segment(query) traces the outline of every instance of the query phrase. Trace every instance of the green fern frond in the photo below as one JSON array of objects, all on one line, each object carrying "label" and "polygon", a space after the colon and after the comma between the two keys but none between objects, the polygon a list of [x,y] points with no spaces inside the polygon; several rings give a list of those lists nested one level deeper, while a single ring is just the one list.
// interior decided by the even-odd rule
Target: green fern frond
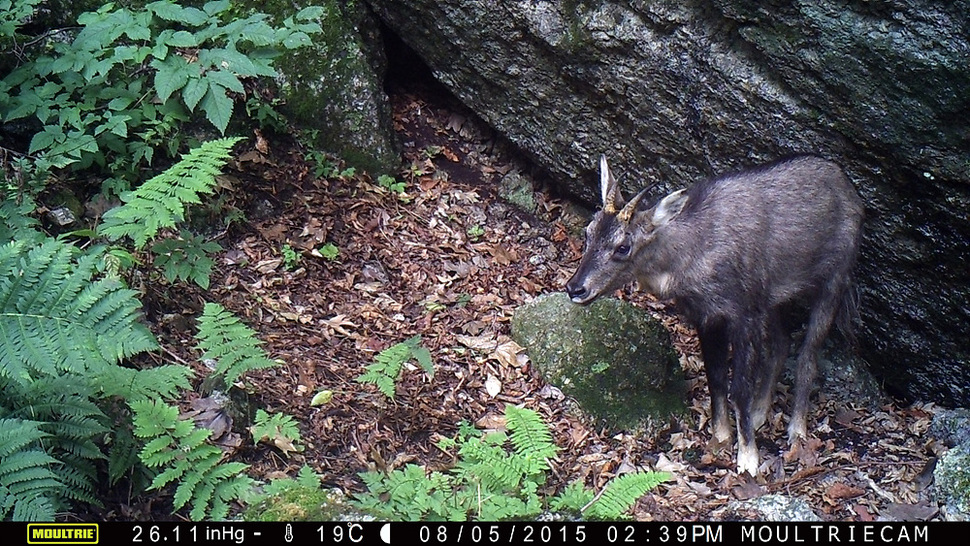
[{"label": "green fern frond", "polygon": [[265,442],[280,447],[288,446],[299,451],[303,449],[295,444],[301,441],[301,435],[296,420],[291,416],[283,413],[271,414],[262,409],[258,409],[253,424],[249,429],[255,443]]},{"label": "green fern frond", "polygon": [[113,486],[123,477],[130,475],[137,478],[130,480],[136,487],[145,469],[141,467],[142,473],[131,472],[137,467],[139,447],[141,447],[128,427],[116,427],[108,451],[108,474],[109,484]]},{"label": "green fern frond", "polygon": [[521,408],[508,404],[505,409],[506,425],[510,433],[510,439],[517,454],[528,459],[542,461],[544,470],[548,469],[547,459],[555,457],[558,449],[554,442],[548,426],[542,420],[538,413],[526,408]]},{"label": "green fern frond", "polygon": [[413,358],[427,372],[430,377],[434,378],[434,369],[429,350],[421,345],[421,336],[417,335],[405,341],[391,346],[378,353],[374,358],[374,362],[365,368],[365,372],[358,376],[355,381],[366,384],[373,384],[387,397],[393,399],[395,395],[397,379],[404,364]]},{"label": "green fern frond", "polygon": [[151,179],[135,190],[121,195],[125,203],[106,212],[98,232],[114,241],[125,236],[133,240],[136,249],[140,249],[162,229],[174,227],[185,218],[185,204],[197,204],[201,202],[199,194],[211,194],[214,190],[222,167],[231,157],[229,149],[242,138],[224,138],[207,142],[185,154],[180,161],[162,173]]},{"label": "green fern frond", "polygon": [[595,498],[595,492],[585,487],[580,479],[569,484],[557,495],[550,501],[549,506],[550,509],[557,512],[570,512],[578,514]]},{"label": "green fern frond", "polygon": [[4,508],[0,513],[5,519],[8,512],[8,505],[12,509],[11,520],[16,521],[53,521],[55,514],[54,501],[52,497],[34,492],[25,492],[15,493],[0,485],[0,507]]},{"label": "green fern frond", "polygon": [[193,374],[192,369],[181,365],[164,365],[140,370],[115,366],[105,370],[101,377],[100,385],[103,395],[108,397],[117,396],[129,400],[136,400],[148,398],[171,399],[179,392],[187,389],[191,386],[190,379]]},{"label": "green fern frond", "polygon": [[6,462],[7,458],[40,439],[50,435],[40,428],[43,422],[24,420],[13,418],[0,419],[0,461]]},{"label": "green fern frond", "polygon": [[672,478],[670,474],[665,472],[636,472],[622,475],[611,480],[602,493],[584,512],[585,516],[592,519],[617,519],[623,516],[639,498],[658,485]]},{"label": "green fern frond", "polygon": [[39,221],[31,215],[37,207],[28,195],[22,195],[19,204],[13,197],[9,195],[0,195],[0,244],[14,240],[36,242],[45,237],[37,229],[40,225]]},{"label": "green fern frond", "polygon": [[9,517],[16,521],[48,521],[54,518],[56,501],[64,491],[65,487],[54,470],[61,466],[58,461],[36,446],[40,440],[51,436],[42,430],[43,423],[13,418],[0,419],[0,520]]},{"label": "green fern frond", "polygon": [[156,348],[157,344],[149,331],[138,322],[140,305],[135,292],[124,288],[120,281],[110,278],[92,281],[96,263],[103,253],[99,249],[74,260],[78,250],[71,245],[49,238],[41,244],[28,248],[20,241],[0,246],[0,265],[13,273],[0,280],[0,379],[7,378],[23,389],[39,377],[65,374],[83,376],[95,375],[125,357]]},{"label": "green fern frond", "polygon": [[226,384],[231,385],[243,374],[251,370],[271,367],[278,364],[269,359],[261,348],[262,341],[257,338],[254,331],[242,324],[240,320],[220,305],[208,302],[204,308],[202,316],[198,320],[199,330],[196,335],[199,349],[203,351],[203,358],[215,360],[218,364],[213,374],[224,378]]},{"label": "green fern frond", "polygon": [[243,473],[248,466],[242,463],[223,463],[224,451],[208,443],[211,430],[196,427],[192,421],[179,418],[178,408],[155,400],[144,400],[131,404],[134,412],[134,435],[141,438],[151,438],[145,445],[139,456],[146,466],[164,469],[154,477],[149,489],[161,489],[172,483],[177,483],[173,501],[175,511],[191,504],[190,518],[202,519],[208,514],[211,519],[223,519],[228,512],[229,503],[253,486],[254,481]]}]

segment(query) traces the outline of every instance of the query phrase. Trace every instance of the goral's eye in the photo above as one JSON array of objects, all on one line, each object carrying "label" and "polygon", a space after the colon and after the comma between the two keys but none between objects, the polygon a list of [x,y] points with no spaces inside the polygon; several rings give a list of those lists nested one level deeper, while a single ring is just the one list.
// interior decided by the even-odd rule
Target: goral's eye
[{"label": "goral's eye", "polygon": [[615,252],[616,254],[621,256],[625,256],[629,254],[632,248],[628,245],[620,245],[616,247]]}]

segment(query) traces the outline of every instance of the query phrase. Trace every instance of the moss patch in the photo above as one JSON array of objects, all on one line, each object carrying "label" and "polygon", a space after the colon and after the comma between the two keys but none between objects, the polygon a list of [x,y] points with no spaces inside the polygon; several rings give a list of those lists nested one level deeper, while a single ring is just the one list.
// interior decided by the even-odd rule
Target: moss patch
[{"label": "moss patch", "polygon": [[686,387],[676,353],[662,324],[645,312],[630,304],[609,298],[601,299],[588,306],[574,305],[565,294],[559,293],[540,297],[516,311],[512,324],[513,338],[527,350],[531,360],[546,380],[574,398],[584,411],[604,424],[619,429],[643,427],[685,411],[684,399]]}]

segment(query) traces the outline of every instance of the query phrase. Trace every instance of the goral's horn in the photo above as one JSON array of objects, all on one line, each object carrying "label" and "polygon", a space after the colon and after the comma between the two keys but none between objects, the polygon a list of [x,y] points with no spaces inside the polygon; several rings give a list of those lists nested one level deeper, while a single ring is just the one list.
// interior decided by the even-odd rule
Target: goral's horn
[{"label": "goral's horn", "polygon": [[639,207],[639,204],[646,195],[648,190],[644,189],[628,202],[616,216],[619,221],[625,224],[629,223],[633,215]]}]

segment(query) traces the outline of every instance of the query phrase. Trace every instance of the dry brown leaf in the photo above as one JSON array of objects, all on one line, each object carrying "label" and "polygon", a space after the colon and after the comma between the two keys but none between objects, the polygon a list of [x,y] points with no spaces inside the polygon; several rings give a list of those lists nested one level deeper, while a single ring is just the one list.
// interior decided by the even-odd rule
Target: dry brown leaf
[{"label": "dry brown leaf", "polygon": [[871,522],[875,520],[875,517],[868,510],[865,505],[859,504],[853,505],[853,510],[858,516],[860,521],[867,522]]},{"label": "dry brown leaf", "polygon": [[260,153],[265,154],[269,154],[269,146],[268,142],[259,129],[255,129],[254,133],[256,136],[256,142],[255,147]]},{"label": "dry brown leaf", "polygon": [[497,244],[492,246],[488,247],[487,251],[499,265],[508,265],[519,260],[519,255],[513,250],[508,248],[508,246],[503,244]]},{"label": "dry brown leaf", "polygon": [[497,345],[496,337],[494,333],[488,333],[477,336],[457,335],[454,338],[461,344],[469,348],[483,351],[495,349]]},{"label": "dry brown leaf", "polygon": [[502,415],[489,413],[475,422],[475,426],[481,429],[490,430],[504,430],[506,427],[506,418]]},{"label": "dry brown leaf", "polygon": [[804,468],[811,468],[818,465],[819,451],[823,445],[822,441],[816,438],[799,438],[783,455],[784,462],[789,463],[796,461]]},{"label": "dry brown leaf", "polygon": [[825,490],[823,497],[824,500],[829,503],[835,505],[846,499],[854,498],[862,495],[866,492],[862,489],[861,489],[848,485],[842,482],[836,482]]},{"label": "dry brown leaf", "polygon": [[282,262],[282,258],[274,258],[272,259],[262,260],[256,264],[255,269],[259,272],[265,274],[270,273],[278,269]]},{"label": "dry brown leaf", "polygon": [[510,368],[518,367],[520,365],[518,356],[524,349],[512,340],[508,340],[501,343],[488,357],[495,360],[503,366]]},{"label": "dry brown leaf", "polygon": [[752,480],[745,480],[730,488],[731,493],[737,500],[747,500],[761,496],[765,493],[764,487]]},{"label": "dry brown leaf", "polygon": [[858,412],[846,407],[841,407],[836,412],[834,418],[835,421],[845,427],[856,430],[857,428],[854,422],[857,419],[862,416]]},{"label": "dry brown leaf", "polygon": [[494,398],[501,392],[502,388],[502,382],[492,374],[489,374],[487,379],[485,382],[485,388],[490,397]]},{"label": "dry brown leaf", "polygon": [[347,319],[347,315],[343,314],[339,314],[331,318],[321,321],[322,324],[333,330],[337,333],[344,336],[351,336],[352,334],[344,327],[354,328],[358,328],[358,325]]}]

